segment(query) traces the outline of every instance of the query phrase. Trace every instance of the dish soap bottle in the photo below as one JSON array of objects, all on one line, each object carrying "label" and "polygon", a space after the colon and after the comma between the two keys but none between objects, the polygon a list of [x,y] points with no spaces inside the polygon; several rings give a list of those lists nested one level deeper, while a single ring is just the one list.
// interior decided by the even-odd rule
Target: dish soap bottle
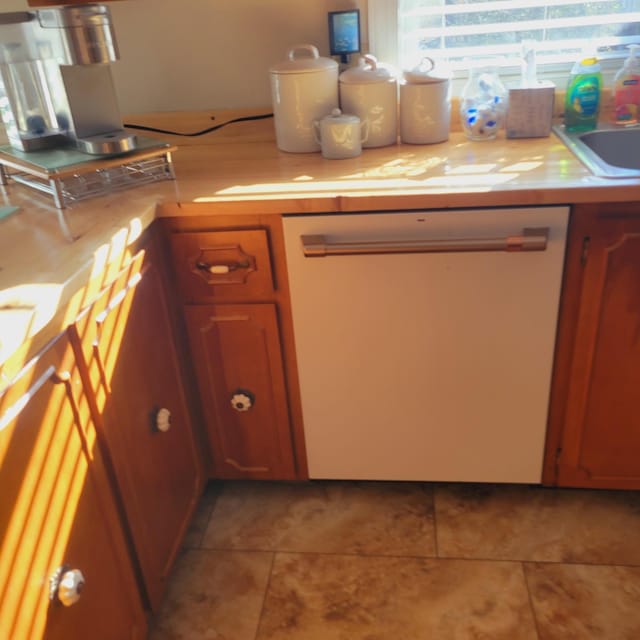
[{"label": "dish soap bottle", "polygon": [[621,126],[638,124],[638,109],[640,105],[640,61],[636,57],[636,52],[640,47],[639,45],[629,45],[630,55],[625,61],[622,68],[617,72],[614,78],[614,123]]},{"label": "dish soap bottle", "polygon": [[602,85],[602,78],[599,63],[595,57],[587,57],[574,64],[569,79],[565,99],[565,111],[564,118],[566,131],[589,131],[597,127],[600,104],[600,97]]}]

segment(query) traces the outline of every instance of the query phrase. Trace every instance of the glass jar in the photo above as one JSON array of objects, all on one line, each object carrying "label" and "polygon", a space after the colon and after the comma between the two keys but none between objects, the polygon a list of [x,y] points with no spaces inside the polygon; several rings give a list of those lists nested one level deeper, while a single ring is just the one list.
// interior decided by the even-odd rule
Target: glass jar
[{"label": "glass jar", "polygon": [[507,105],[507,92],[499,77],[495,66],[491,65],[470,67],[470,76],[462,91],[460,102],[460,116],[463,129],[467,137],[472,140],[488,140],[495,139],[506,115]]}]

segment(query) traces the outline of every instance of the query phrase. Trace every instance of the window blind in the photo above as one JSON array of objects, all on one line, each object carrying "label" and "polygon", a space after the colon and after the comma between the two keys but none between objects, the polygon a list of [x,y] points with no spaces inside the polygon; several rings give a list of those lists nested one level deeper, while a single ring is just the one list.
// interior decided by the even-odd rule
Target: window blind
[{"label": "window blind", "polygon": [[575,59],[586,46],[597,52],[599,59],[627,56],[626,45],[640,43],[640,0],[602,0],[595,2],[580,0],[517,0],[396,0],[399,54],[401,64],[407,64],[425,55],[448,59],[454,68],[464,66],[463,60],[486,55],[501,55],[507,63],[515,64],[521,54],[523,41],[535,41],[538,64],[565,62]]}]

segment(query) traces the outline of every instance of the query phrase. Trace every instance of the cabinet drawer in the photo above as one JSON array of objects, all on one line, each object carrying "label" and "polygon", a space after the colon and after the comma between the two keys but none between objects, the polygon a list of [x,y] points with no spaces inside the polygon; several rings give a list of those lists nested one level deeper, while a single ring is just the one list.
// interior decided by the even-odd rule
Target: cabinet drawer
[{"label": "cabinet drawer", "polygon": [[175,233],[171,236],[171,244],[174,264],[181,296],[187,302],[229,301],[236,299],[262,299],[269,296],[273,291],[274,287],[269,251],[267,231],[263,229],[248,230]]}]

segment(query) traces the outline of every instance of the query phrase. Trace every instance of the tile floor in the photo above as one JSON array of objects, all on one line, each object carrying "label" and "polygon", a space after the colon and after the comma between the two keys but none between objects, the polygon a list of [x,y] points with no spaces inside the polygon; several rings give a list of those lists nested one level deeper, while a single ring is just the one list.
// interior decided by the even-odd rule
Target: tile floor
[{"label": "tile floor", "polygon": [[640,640],[640,492],[561,490],[527,486],[315,481],[308,483],[210,483],[172,576],[162,609],[152,624],[150,640]]}]

